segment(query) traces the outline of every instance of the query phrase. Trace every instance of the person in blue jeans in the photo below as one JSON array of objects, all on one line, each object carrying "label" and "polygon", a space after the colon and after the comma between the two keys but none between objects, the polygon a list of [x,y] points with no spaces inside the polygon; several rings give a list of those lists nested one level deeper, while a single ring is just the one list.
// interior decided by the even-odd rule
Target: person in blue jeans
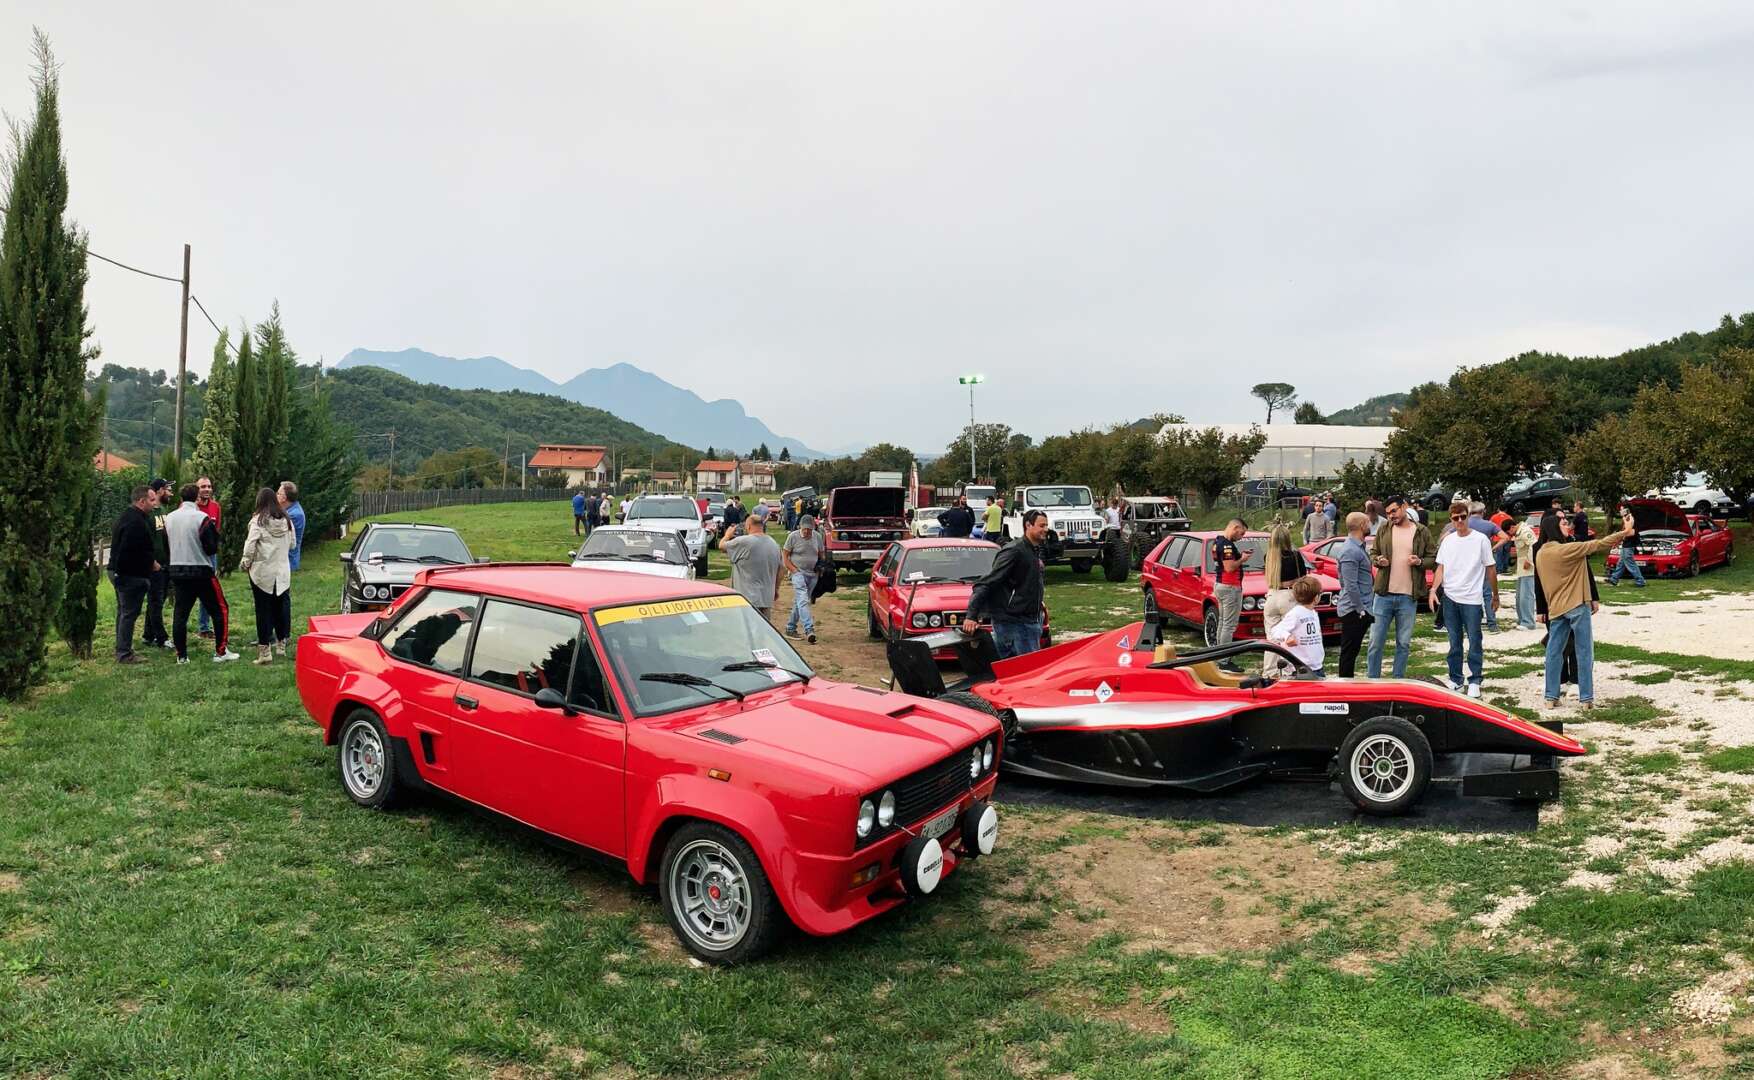
[{"label": "person in blue jeans", "polygon": [[[1433,588],[1442,592],[1442,613],[1449,640],[1448,669],[1450,687],[1473,698],[1481,698],[1483,677],[1482,618],[1486,611],[1497,607],[1496,569],[1493,545],[1483,531],[1472,528],[1468,505],[1458,502],[1451,506],[1450,519],[1453,531],[1443,537],[1438,550]],[[1467,676],[1464,681],[1463,664],[1464,638],[1466,645]]]},{"label": "person in blue jeans", "polygon": [[1379,526],[1371,545],[1371,562],[1375,569],[1372,634],[1367,654],[1367,673],[1370,678],[1381,678],[1383,655],[1389,632],[1393,628],[1395,639],[1392,673],[1397,679],[1405,675],[1419,601],[1425,596],[1425,568],[1432,553],[1430,535],[1426,528],[1409,517],[1405,500],[1393,496],[1385,501],[1386,518]]},{"label": "person in blue jeans", "polygon": [[1625,536],[1620,543],[1617,564],[1606,580],[1609,586],[1615,586],[1623,576],[1631,576],[1637,588],[1645,587],[1646,583],[1642,570],[1636,559],[1637,535],[1635,532]]},{"label": "person in blue jeans", "polygon": [[789,534],[782,548],[782,562],[793,589],[793,601],[785,631],[789,637],[798,638],[800,629],[805,639],[812,645],[817,642],[811,607],[811,595],[821,566],[828,556],[822,536],[816,529],[814,516],[806,514],[799,517],[797,530]]},{"label": "person in blue jeans", "polygon": [[974,635],[982,620],[990,617],[995,648],[1002,659],[1035,652],[1040,648],[1043,577],[1039,546],[1044,542],[1048,527],[1046,513],[1038,509],[1029,509],[1022,517],[1023,536],[1000,548],[989,571],[974,584],[962,628],[965,634]]},{"label": "person in blue jeans", "polygon": [[1536,558],[1536,567],[1547,612],[1548,635],[1545,657],[1544,701],[1548,709],[1558,706],[1565,658],[1569,648],[1575,648],[1580,703],[1585,710],[1593,707],[1593,630],[1591,619],[1599,605],[1590,595],[1589,557],[1606,551],[1636,534],[1631,517],[1622,510],[1622,531],[1592,542],[1576,542],[1574,523],[1562,517],[1551,526],[1543,520],[1543,544]]},{"label": "person in blue jeans", "polygon": [[307,519],[299,499],[298,489],[293,481],[284,481],[279,485],[278,494],[279,502],[293,528],[293,543],[289,558],[291,570],[295,571],[299,569],[303,541]]}]

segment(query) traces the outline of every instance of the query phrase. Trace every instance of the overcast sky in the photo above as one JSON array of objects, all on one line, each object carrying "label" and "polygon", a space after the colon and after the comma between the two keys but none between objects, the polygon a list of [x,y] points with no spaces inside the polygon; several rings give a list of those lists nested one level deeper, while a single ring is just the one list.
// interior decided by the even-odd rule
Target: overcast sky
[{"label": "overcast sky", "polygon": [[[931,451],[967,420],[957,373],[984,372],[977,413],[1038,435],[1170,410],[1212,422],[1256,418],[1250,384],[1282,379],[1327,410],[1528,349],[1614,352],[1754,308],[1754,138],[1754,9],[1745,4],[1419,4],[667,3],[143,4],[105,1],[0,10],[0,105],[26,114],[30,23],[50,32],[63,65],[63,110],[75,212],[99,252],[170,275],[193,243],[195,292],[219,320],[259,319],[277,297],[300,353],[333,361],[354,346],[497,356],[558,378],[625,360],[708,397],[737,397],[774,428],[824,448],[888,439]],[[95,263],[88,298],[105,361],[175,368],[178,289]],[[214,335],[194,316],[191,366],[203,371]]]}]

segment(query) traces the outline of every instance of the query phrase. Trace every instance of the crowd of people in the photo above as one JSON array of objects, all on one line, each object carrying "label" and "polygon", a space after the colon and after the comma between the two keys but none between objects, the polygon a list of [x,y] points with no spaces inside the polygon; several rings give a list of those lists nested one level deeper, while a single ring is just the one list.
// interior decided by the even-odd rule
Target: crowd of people
[{"label": "crowd of people", "polygon": [[[145,614],[141,637],[145,646],[175,651],[178,665],[189,663],[188,624],[190,613],[199,608],[197,638],[213,641],[215,663],[240,659],[231,646],[231,611],[218,575],[224,514],[209,478],[202,477],[179,488],[162,478],[134,488],[113,529],[106,572],[116,595],[115,661],[126,666],[147,662],[134,645],[135,628]],[[267,664],[290,653],[291,575],[298,567],[307,523],[295,483],[289,481],[260,489],[248,520],[239,567],[249,579],[257,633],[257,664]],[[171,621],[167,628],[164,611],[167,598],[172,603]]]}]

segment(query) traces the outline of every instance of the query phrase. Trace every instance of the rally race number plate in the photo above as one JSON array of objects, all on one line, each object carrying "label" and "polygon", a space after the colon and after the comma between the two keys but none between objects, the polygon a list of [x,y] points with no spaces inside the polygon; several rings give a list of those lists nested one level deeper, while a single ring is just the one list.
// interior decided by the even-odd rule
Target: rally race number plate
[{"label": "rally race number plate", "polygon": [[920,831],[923,836],[934,839],[938,838],[948,832],[956,819],[957,809],[952,807],[926,823]]}]

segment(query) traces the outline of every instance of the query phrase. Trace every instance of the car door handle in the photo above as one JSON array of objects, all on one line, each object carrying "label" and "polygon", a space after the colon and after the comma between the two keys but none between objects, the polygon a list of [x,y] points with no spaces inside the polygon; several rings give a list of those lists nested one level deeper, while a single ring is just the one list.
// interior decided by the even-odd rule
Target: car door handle
[{"label": "car door handle", "polygon": [[473,698],[459,694],[454,696],[453,701],[459,707],[466,710],[475,710],[478,706],[478,701]]}]

